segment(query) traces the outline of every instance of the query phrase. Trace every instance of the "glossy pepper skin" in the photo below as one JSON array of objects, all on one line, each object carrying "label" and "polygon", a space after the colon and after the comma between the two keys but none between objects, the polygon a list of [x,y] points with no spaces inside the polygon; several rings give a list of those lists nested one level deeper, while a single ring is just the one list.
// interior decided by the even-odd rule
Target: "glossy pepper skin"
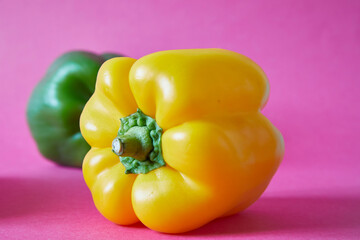
[{"label": "glossy pepper skin", "polygon": [[110,53],[99,55],[83,51],[73,51],[65,54],[56,59],[54,63],[51,65],[46,74],[33,91],[27,106],[27,120],[33,137],[41,154],[48,159],[62,165],[81,167],[83,159],[90,147],[83,138],[80,132],[79,123],[80,114],[85,104],[94,92],[97,73],[101,65],[107,60],[113,57],[119,57],[120,55]]},{"label": "glossy pepper skin", "polygon": [[[267,78],[259,66],[248,58],[235,52],[221,49],[166,50],[137,59],[128,58],[115,58],[105,62],[99,71],[95,91],[83,110],[80,120],[81,132],[91,147],[85,158],[83,165],[83,174],[87,185],[91,191],[95,205],[102,215],[114,223],[128,225],[140,221],[148,227],[154,230],[167,233],[178,233],[193,230],[217,218],[234,214],[245,209],[258,199],[266,188],[281,162],[284,150],[284,144],[281,134],[260,112],[268,99],[269,87]],[[161,148],[165,166],[159,167],[146,173],[126,174],[125,168],[115,153],[121,153],[117,142],[114,147],[114,139],[121,137],[120,118],[131,126],[130,122],[138,108],[146,115],[154,119],[163,130],[161,138]]]}]

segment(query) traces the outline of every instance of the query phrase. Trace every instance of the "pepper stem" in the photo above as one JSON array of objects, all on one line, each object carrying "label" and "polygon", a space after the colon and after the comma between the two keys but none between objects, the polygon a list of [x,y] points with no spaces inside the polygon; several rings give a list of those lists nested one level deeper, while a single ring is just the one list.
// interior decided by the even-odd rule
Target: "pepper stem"
[{"label": "pepper stem", "polygon": [[136,112],[126,117],[120,119],[121,122],[117,137],[112,141],[112,151],[119,156],[120,162],[124,165],[126,174],[145,174],[151,171],[166,165],[162,155],[161,142],[162,130],[158,125],[154,119],[146,115],[139,109]]},{"label": "pepper stem", "polygon": [[123,152],[123,144],[119,138],[115,138],[112,143],[112,150],[116,155],[121,156]]},{"label": "pepper stem", "polygon": [[151,139],[149,131],[146,127],[136,126],[129,129],[125,134],[117,136],[112,143],[112,148],[113,152],[119,156],[126,157],[131,157],[136,159],[140,161],[143,161],[147,159],[149,154],[153,149],[152,139]]}]

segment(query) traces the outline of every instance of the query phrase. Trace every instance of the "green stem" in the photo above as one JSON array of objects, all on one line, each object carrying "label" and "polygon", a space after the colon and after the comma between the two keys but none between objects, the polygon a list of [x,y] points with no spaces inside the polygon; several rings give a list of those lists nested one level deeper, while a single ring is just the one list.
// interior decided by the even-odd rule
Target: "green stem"
[{"label": "green stem", "polygon": [[161,144],[162,130],[157,124],[154,119],[144,114],[138,108],[137,112],[126,117],[120,119],[121,125],[117,136],[112,143],[112,149],[114,153],[120,157],[120,161],[125,167],[125,173],[144,174],[157,168],[164,166],[165,164],[162,154]]},{"label": "green stem", "polygon": [[126,157],[131,157],[136,159],[140,161],[145,161],[148,157],[149,153],[153,150],[153,146],[149,131],[146,127],[140,127],[136,126],[131,128],[124,134],[117,137],[113,140],[113,152],[119,156]]}]

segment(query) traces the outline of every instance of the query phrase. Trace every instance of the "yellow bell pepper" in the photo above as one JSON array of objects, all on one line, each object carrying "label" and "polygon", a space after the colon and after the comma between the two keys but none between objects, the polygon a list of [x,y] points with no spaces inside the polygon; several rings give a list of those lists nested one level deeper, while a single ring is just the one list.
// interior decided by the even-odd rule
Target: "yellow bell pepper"
[{"label": "yellow bell pepper", "polygon": [[84,160],[83,167],[83,174],[87,185],[91,191],[96,206],[103,216],[116,224],[127,225],[140,221],[148,227],[154,230],[167,233],[179,233],[195,229],[217,218],[234,214],[245,209],[258,199],[266,188],[281,162],[284,150],[284,144],[281,134],[260,112],[267,100],[269,91],[268,80],[261,68],[247,57],[231,51],[221,49],[166,50],[137,59],[124,57],[111,59],[105,62],[99,70],[95,92],[87,103],[81,115],[80,124],[82,134],[91,147]]}]

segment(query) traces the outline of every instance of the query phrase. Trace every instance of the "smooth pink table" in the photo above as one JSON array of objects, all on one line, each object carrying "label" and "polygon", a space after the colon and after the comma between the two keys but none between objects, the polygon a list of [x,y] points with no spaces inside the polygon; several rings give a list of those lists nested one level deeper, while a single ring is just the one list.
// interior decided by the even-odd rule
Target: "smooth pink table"
[{"label": "smooth pink table", "polygon": [[[360,239],[360,80],[360,1],[222,1],[136,1],[62,1],[56,4],[51,1],[7,1],[0,1],[0,100],[1,156],[0,179],[0,239],[217,239],[312,239],[316,238],[337,239]],[[155,51],[179,48],[195,48],[220,47],[243,53],[256,61],[268,75],[271,86],[270,100],[263,112],[284,134],[286,151],[283,162],[266,192],[255,204],[241,214],[213,221],[200,229],[182,235],[167,235],[154,232],[139,224],[128,227],[118,226],[104,219],[95,209],[89,192],[82,178],[81,170],[56,166],[40,156],[27,128],[25,117],[26,104],[32,90],[52,61],[66,51],[77,49],[92,50],[96,52],[117,51],[136,58]]]}]

